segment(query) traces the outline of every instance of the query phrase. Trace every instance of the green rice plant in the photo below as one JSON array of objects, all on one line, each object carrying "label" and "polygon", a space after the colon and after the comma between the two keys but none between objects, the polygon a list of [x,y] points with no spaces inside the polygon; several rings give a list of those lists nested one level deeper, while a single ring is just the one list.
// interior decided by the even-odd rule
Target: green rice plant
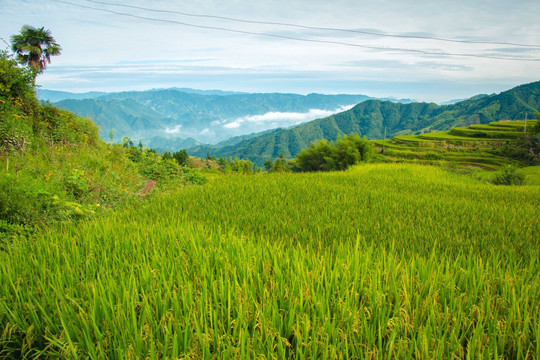
[{"label": "green rice plant", "polygon": [[174,193],[153,198],[97,220],[55,227],[30,241],[15,242],[0,254],[0,358],[176,359],[181,358],[222,359],[284,358],[299,359],[414,359],[485,358],[532,359],[540,357],[540,294],[539,219],[535,214],[540,204],[540,187],[498,187],[432,167],[389,164],[369,164],[336,173],[230,175],[213,178],[202,187],[185,187]]}]

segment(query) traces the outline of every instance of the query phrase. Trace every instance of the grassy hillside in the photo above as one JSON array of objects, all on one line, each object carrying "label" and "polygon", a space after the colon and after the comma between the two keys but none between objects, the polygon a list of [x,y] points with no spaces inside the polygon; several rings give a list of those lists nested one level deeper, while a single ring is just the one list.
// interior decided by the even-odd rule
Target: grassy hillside
[{"label": "grassy hillside", "polygon": [[137,147],[106,144],[99,137],[97,127],[93,122],[52,106],[39,104],[32,88],[32,75],[28,70],[21,68],[7,56],[0,53],[0,250],[14,241],[24,239],[38,229],[55,223],[90,218],[118,205],[136,199],[140,199],[149,192],[147,186],[152,181],[157,181],[157,189],[168,186],[179,186],[188,180],[183,169],[174,160],[165,160],[159,155],[147,149]]},{"label": "grassy hillside", "polygon": [[441,130],[473,124],[487,124],[494,121],[510,119],[522,119],[534,117],[535,113],[540,111],[540,82],[520,86],[500,94],[467,100],[451,105],[442,106],[432,103],[394,103],[389,101],[369,100],[361,103],[350,110],[325,118],[316,120],[288,129],[279,129],[246,140],[230,146],[218,147],[206,147],[202,146],[189,149],[190,154],[197,156],[205,156],[207,152],[218,157],[238,157],[248,159],[261,165],[267,159],[276,158],[282,153],[288,158],[292,158],[312,142],[319,139],[335,140],[338,134],[344,135],[354,132],[372,139],[383,139],[386,126],[388,137]]},{"label": "grassy hillside", "polygon": [[379,164],[357,167],[345,172],[301,174],[273,174],[219,178],[203,187],[190,187],[169,196],[157,197],[145,205],[132,206],[103,219],[54,229],[29,242],[19,242],[0,253],[0,349],[3,357],[118,358],[199,358],[203,359],[282,358],[300,359],[339,358],[391,358],[408,359],[491,358],[530,359],[540,357],[540,303],[538,219],[539,187],[497,187],[431,167],[406,164]]}]

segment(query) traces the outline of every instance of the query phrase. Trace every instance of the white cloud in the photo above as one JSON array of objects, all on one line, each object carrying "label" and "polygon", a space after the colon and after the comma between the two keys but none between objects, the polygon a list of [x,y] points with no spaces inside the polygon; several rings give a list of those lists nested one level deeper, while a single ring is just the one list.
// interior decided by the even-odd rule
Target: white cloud
[{"label": "white cloud", "polygon": [[241,126],[242,122],[238,120],[233,122],[223,125],[223,127],[224,127],[228,129],[235,129]]},{"label": "white cloud", "polygon": [[235,119],[235,120],[224,125],[225,128],[231,129],[235,129],[241,126],[247,126],[254,125],[263,126],[265,129],[276,126],[290,126],[316,119],[326,117],[339,112],[345,111],[353,107],[355,105],[347,105],[333,110],[315,109],[311,109],[307,112],[302,113],[296,112],[270,112],[260,115],[251,115]]},{"label": "white cloud", "polygon": [[176,134],[180,133],[182,126],[183,125],[179,124],[171,128],[167,127],[165,130],[165,133],[170,134]]}]

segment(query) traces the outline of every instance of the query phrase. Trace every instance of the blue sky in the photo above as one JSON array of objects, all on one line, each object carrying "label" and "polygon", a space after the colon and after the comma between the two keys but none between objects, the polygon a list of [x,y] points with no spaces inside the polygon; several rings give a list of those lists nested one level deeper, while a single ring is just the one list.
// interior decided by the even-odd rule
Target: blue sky
[{"label": "blue sky", "polygon": [[[540,61],[514,61],[476,57],[440,55],[445,54],[460,54],[540,60],[540,21],[536,18],[540,11],[540,1],[423,1],[285,0],[260,1],[218,0],[185,1],[107,0],[112,4],[136,6],[172,11],[168,13],[100,4],[86,0],[65,0],[71,4],[54,0],[0,0],[0,37],[9,42],[10,35],[18,32],[23,24],[48,28],[63,48],[63,54],[53,59],[46,72],[38,77],[38,84],[44,88],[77,92],[139,90],[170,87],[184,87],[256,92],[333,93],[357,93],[381,97],[394,97],[437,102],[468,97],[481,93],[499,92],[521,84],[540,80]],[[315,27],[352,29],[381,35],[240,22],[214,18],[185,16],[173,12],[226,17],[255,21],[291,23]],[[385,34],[431,37],[470,41],[519,43],[538,46],[531,47],[497,44],[452,42],[425,39],[381,36]],[[278,36],[274,37],[187,26],[181,23]],[[393,51],[384,49],[395,48],[425,52]],[[309,41],[291,40],[282,37],[298,38]],[[114,14],[109,11],[131,15]]]}]

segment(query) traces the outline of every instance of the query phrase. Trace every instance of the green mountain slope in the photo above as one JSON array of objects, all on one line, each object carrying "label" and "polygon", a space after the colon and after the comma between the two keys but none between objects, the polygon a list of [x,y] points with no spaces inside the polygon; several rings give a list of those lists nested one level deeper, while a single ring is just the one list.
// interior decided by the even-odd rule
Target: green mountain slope
[{"label": "green mountain slope", "polygon": [[127,99],[118,101],[112,101],[92,99],[74,100],[71,99],[67,100],[62,100],[54,105],[64,109],[77,109],[76,113],[82,116],[90,117],[100,128],[100,133],[102,137],[107,138],[111,130],[118,134],[124,134],[127,136],[136,137],[143,133],[150,133],[162,131],[174,121],[165,117],[131,99]]},{"label": "green mountain slope", "polygon": [[540,81],[517,87],[496,95],[474,98],[451,105],[442,106],[432,103],[396,103],[388,101],[368,100],[359,104],[350,110],[286,129],[278,129],[240,142],[231,146],[213,147],[198,146],[188,150],[190,154],[196,156],[204,156],[208,153],[220,157],[236,157],[249,159],[260,165],[267,159],[278,157],[281,152],[287,157],[293,157],[303,148],[309,146],[311,142],[320,139],[335,140],[338,134],[358,133],[371,139],[382,139],[386,128],[387,139],[397,135],[421,133],[436,130],[447,130],[453,127],[475,124],[487,124],[491,122],[506,119],[523,119],[528,115],[530,119],[536,111],[540,111]]},{"label": "green mountain slope", "polygon": [[219,93],[215,92],[188,93],[173,89],[125,92],[108,94],[94,99],[65,100],[55,103],[59,107],[72,111],[81,116],[90,116],[100,127],[102,136],[107,137],[112,128],[119,139],[127,136],[148,143],[152,137],[171,138],[170,150],[176,150],[177,139],[193,138],[205,143],[216,143],[235,136],[239,136],[274,128],[293,125],[339,111],[345,107],[349,107],[370,98],[364,95],[331,95],[311,94],[307,95],[272,93],[268,94]]}]

